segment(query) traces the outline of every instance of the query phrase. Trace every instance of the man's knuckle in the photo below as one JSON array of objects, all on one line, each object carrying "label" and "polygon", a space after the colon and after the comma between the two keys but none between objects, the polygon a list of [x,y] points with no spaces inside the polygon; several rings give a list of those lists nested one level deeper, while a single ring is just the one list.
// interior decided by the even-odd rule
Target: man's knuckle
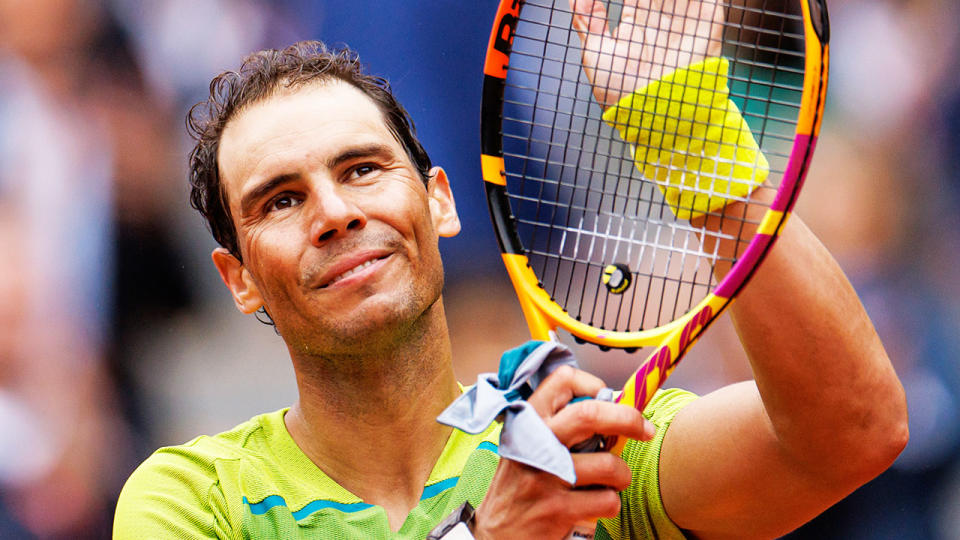
[{"label": "man's knuckle", "polygon": [[588,425],[595,425],[601,418],[601,412],[597,403],[591,400],[579,402],[575,411],[575,416],[578,422]]},{"label": "man's knuckle", "polygon": [[567,365],[562,365],[555,370],[552,374],[558,381],[564,383],[568,383],[572,381],[576,374],[576,369],[571,366]]},{"label": "man's knuckle", "polygon": [[600,455],[600,467],[604,474],[608,476],[617,476],[620,472],[620,466],[622,459],[618,464],[618,458],[611,453],[605,452]]},{"label": "man's knuckle", "polygon": [[613,490],[603,490],[601,493],[601,509],[603,517],[613,517],[617,515],[621,508],[621,500],[618,493]]}]

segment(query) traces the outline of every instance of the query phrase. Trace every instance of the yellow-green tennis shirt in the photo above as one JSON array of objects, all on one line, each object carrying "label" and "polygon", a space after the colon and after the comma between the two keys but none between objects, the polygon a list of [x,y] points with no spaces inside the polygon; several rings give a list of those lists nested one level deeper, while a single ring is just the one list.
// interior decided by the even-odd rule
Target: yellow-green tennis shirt
[{"label": "yellow-green tennis shirt", "polygon": [[[399,532],[391,532],[384,508],[363,501],[334,482],[302,452],[290,436],[284,424],[285,409],[255,417],[229,431],[213,436],[201,436],[183,445],[159,449],[131,475],[120,496],[115,517],[114,539],[174,538],[287,539],[297,538],[348,539],[422,539],[443,518],[468,499],[475,507],[481,503],[497,466],[500,425],[495,423],[483,434],[471,435],[454,430],[428,480],[418,506],[411,511]],[[620,495],[625,500],[619,518],[601,521],[597,538],[668,538],[683,537],[664,512],[659,493],[658,474],[659,449],[667,426],[679,409],[695,397],[687,392],[671,390],[659,392],[644,413],[660,427],[656,438],[648,443],[629,442],[624,455],[635,471],[632,485]]]}]

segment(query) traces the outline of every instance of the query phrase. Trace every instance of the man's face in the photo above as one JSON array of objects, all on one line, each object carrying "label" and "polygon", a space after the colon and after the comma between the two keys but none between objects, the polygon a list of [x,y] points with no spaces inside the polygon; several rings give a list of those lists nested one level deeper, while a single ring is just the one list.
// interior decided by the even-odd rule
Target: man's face
[{"label": "man's face", "polygon": [[311,84],[248,106],[229,122],[223,134],[219,151],[220,171],[226,198],[236,227],[243,264],[220,248],[212,257],[240,310],[250,313],[264,306],[290,348],[313,353],[349,352],[407,328],[439,299],[443,281],[437,235],[451,236],[459,232],[459,223],[444,172],[435,167],[427,188],[402,147],[388,129],[377,106],[356,88],[338,81]]}]

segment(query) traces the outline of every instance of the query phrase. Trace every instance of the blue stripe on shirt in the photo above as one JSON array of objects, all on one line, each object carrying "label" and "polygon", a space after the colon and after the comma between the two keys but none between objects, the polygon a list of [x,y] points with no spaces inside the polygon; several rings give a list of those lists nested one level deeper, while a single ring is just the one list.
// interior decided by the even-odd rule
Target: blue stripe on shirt
[{"label": "blue stripe on shirt", "polygon": [[[328,508],[332,508],[345,513],[358,512],[374,506],[363,502],[346,504],[328,500],[316,500],[309,503],[301,509],[292,513],[295,520],[299,521],[318,511]],[[249,507],[252,514],[261,515],[278,506],[287,507],[287,503],[283,497],[278,495],[273,495],[267,497],[258,503],[250,503],[245,495],[242,502]],[[459,480],[459,476],[441,481],[425,487],[421,497],[421,501],[435,496],[455,486]],[[487,441],[479,443],[477,450],[483,449],[498,454],[498,445]]]},{"label": "blue stripe on shirt", "polygon": [[[313,513],[326,508],[332,508],[341,512],[350,513],[360,511],[372,507],[371,504],[361,502],[349,504],[326,500],[316,500],[309,503],[298,511],[292,513],[293,517],[298,521],[303,519]],[[287,507],[287,503],[283,497],[277,495],[273,495],[266,498],[262,501],[258,503],[250,503],[244,495],[243,500],[244,504],[248,505],[252,514],[257,515],[261,515],[278,506]]]}]

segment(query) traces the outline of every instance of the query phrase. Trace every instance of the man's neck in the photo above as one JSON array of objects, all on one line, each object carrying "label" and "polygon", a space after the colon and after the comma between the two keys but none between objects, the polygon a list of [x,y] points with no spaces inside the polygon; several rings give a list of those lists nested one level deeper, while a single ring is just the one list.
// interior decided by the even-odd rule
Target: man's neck
[{"label": "man's neck", "polygon": [[331,362],[322,358],[294,358],[300,398],[286,415],[286,425],[296,443],[312,461],[336,482],[365,501],[386,508],[392,530],[399,529],[410,510],[417,505],[424,485],[450,434],[450,428],[436,423],[436,417],[459,393],[451,362],[451,351],[442,305],[438,302],[432,315],[425,323],[428,327],[377,355],[370,354]]}]

